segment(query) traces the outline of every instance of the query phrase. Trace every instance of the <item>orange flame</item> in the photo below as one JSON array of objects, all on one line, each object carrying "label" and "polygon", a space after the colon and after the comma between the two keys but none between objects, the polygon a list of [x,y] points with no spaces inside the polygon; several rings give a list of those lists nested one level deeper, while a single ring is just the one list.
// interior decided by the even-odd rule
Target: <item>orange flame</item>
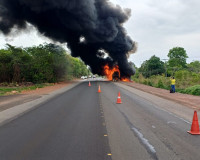
[{"label": "orange flame", "polygon": [[108,80],[112,81],[113,77],[112,78],[113,74],[113,73],[118,72],[119,74],[119,78],[120,76],[120,71],[118,65],[116,65],[112,68],[109,67],[108,64],[103,67],[104,69],[104,73]]},{"label": "orange flame", "polygon": [[130,82],[130,79],[124,77],[120,79],[122,80],[120,81],[129,82]]}]

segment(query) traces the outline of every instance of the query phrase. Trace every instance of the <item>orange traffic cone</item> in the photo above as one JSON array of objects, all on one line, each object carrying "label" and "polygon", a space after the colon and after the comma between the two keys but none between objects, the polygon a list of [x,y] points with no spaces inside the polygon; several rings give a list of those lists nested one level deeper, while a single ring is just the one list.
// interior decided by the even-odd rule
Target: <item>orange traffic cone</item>
[{"label": "orange traffic cone", "polygon": [[89,80],[89,85],[88,85],[90,88],[91,84]]},{"label": "orange traffic cone", "polygon": [[193,122],[192,121],[191,131],[189,131],[187,132],[193,135],[200,135],[199,125],[198,120],[197,111],[194,111]]},{"label": "orange traffic cone", "polygon": [[120,104],[122,103],[120,95],[120,91],[118,94],[117,101],[117,102],[115,103]]},{"label": "orange traffic cone", "polygon": [[98,88],[98,93],[101,93],[100,84]]}]

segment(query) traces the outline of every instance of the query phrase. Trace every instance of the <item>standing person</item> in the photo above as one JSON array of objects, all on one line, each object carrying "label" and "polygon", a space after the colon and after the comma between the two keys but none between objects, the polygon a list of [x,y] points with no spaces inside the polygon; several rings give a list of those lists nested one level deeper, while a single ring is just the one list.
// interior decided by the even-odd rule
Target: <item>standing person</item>
[{"label": "standing person", "polygon": [[172,77],[171,81],[171,85],[172,93],[175,93],[175,83],[176,81],[174,77]]}]

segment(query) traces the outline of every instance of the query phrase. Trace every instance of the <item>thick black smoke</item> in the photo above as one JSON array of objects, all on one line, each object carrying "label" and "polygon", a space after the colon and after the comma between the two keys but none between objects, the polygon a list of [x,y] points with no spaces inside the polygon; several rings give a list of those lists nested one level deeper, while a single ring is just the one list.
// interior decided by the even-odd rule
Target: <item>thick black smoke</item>
[{"label": "thick black smoke", "polygon": [[[127,21],[130,15],[130,9],[122,10],[121,7],[112,5],[108,0],[0,0],[0,30],[5,34],[9,34],[12,28],[25,29],[28,23],[33,25],[44,35],[54,40],[61,42],[67,42],[68,46],[71,50],[73,56],[80,56],[83,61],[91,67],[93,72],[98,74],[102,74],[102,66],[108,63],[111,66],[118,64],[121,71],[121,75],[129,76],[134,74],[134,69],[128,64],[127,57],[129,53],[134,51],[136,47],[134,43],[128,35],[127,37],[126,31],[122,25],[126,21]],[[99,50],[103,50],[110,54],[108,58],[102,58],[103,52],[99,52]],[[79,42],[82,36],[83,41]]]}]

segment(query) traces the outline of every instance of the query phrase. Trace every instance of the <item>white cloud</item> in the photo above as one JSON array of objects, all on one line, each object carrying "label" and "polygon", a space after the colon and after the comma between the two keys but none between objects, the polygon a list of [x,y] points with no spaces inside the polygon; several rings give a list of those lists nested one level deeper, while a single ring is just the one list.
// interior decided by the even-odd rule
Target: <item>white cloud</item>
[{"label": "white cloud", "polygon": [[196,0],[167,0],[169,1],[163,0],[113,0],[111,1],[118,4],[123,7],[132,9],[132,16],[129,20],[125,25],[127,29],[128,33],[134,40],[138,42],[138,52],[131,56],[130,60],[131,60],[138,66],[145,60],[149,59],[154,54],[162,59],[167,58],[168,51],[172,48],[178,46],[185,48],[189,57],[189,61],[197,59],[200,60],[200,55],[198,55],[200,51],[200,46],[198,43],[200,39],[200,20],[199,22],[200,14],[200,1]]},{"label": "white cloud", "polygon": [[46,42],[49,43],[53,41],[50,39],[40,34],[35,27],[29,24],[28,23],[28,28],[26,30],[20,31],[13,29],[10,35],[6,36],[2,34],[0,34],[0,48],[4,48],[6,43],[8,43],[15,46],[26,47],[32,46],[34,45],[38,45]]}]

